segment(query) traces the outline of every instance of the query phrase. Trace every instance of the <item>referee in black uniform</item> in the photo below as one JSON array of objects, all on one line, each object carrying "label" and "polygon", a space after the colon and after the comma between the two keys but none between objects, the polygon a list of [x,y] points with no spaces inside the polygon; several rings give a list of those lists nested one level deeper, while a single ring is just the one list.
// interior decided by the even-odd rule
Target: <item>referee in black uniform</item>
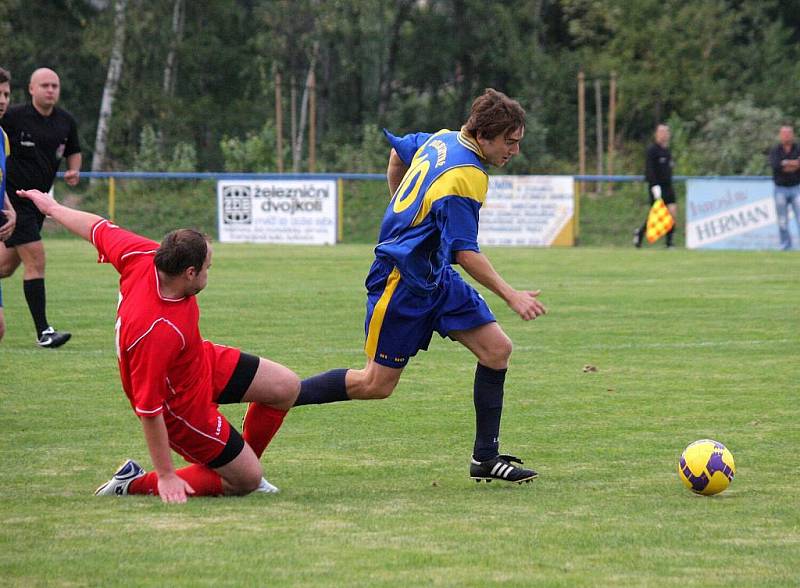
[{"label": "referee in black uniform", "polygon": [[60,80],[55,71],[41,67],[32,74],[29,86],[32,103],[10,107],[0,122],[9,138],[12,156],[7,161],[7,193],[17,213],[17,224],[13,233],[0,248],[0,279],[12,275],[21,262],[24,266],[23,286],[25,297],[35,325],[37,342],[41,347],[56,348],[67,342],[72,334],[56,331],[49,323],[46,316],[45,277],[45,252],[40,233],[45,218],[29,200],[17,197],[16,191],[20,189],[36,189],[46,192],[51,189],[62,158],[66,159],[65,182],[71,186],[77,185],[82,160],[75,119],[66,111],[56,106],[60,95]]},{"label": "referee in black uniform", "polygon": [[[659,124],[656,129],[653,142],[646,150],[646,169],[645,178],[648,184],[648,193],[650,207],[658,199],[663,199],[672,217],[676,219],[677,209],[675,194],[672,183],[672,170],[674,165],[671,153],[668,147],[671,135],[667,124]],[[640,249],[647,227],[647,217],[644,222],[634,233],[634,245]],[[666,248],[673,248],[673,238],[675,227],[674,224],[666,236]]]}]

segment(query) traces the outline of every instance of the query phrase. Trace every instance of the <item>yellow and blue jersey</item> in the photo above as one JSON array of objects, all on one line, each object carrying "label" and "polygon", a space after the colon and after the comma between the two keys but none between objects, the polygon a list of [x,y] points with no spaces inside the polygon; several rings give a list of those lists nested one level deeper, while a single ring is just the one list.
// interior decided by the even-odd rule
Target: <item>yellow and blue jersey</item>
[{"label": "yellow and blue jersey", "polygon": [[434,134],[418,133],[397,137],[384,130],[386,136],[400,158],[409,168],[388,206],[380,228],[379,242],[375,249],[376,258],[394,265],[410,289],[420,294],[431,293],[440,284],[444,269],[454,262],[456,252],[463,250],[479,251],[477,240],[479,213],[488,189],[488,177],[480,148],[476,141],[463,130],[459,131],[442,130]]}]

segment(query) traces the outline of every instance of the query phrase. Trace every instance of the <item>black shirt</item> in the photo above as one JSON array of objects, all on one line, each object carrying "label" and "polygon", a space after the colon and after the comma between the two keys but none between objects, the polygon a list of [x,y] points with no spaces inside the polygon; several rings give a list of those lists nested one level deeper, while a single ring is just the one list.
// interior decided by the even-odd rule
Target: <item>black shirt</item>
[{"label": "black shirt", "polygon": [[781,161],[785,159],[796,159],[800,158],[800,147],[797,143],[793,143],[789,152],[785,152],[782,144],[778,144],[771,149],[769,153],[769,163],[773,173],[774,183],[779,186],[785,186],[787,187],[800,185],[800,170],[791,173],[782,171]]},{"label": "black shirt", "polygon": [[7,191],[15,207],[20,200],[16,195],[16,189],[36,189],[46,192],[52,187],[61,159],[81,151],[80,147],[75,119],[65,110],[55,107],[50,116],[44,117],[31,104],[11,106],[0,122],[8,137],[11,147],[11,155],[7,162]]},{"label": "black shirt", "polygon": [[647,149],[646,154],[646,170],[645,177],[650,187],[658,185],[664,190],[672,190],[672,173],[673,163],[670,150],[656,143],[652,143]]}]

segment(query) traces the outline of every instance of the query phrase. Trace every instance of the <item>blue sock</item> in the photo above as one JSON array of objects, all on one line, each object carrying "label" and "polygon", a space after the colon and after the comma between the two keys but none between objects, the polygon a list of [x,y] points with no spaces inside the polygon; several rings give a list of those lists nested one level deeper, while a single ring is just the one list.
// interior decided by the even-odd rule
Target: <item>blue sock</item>
[{"label": "blue sock", "polygon": [[345,379],[348,369],[335,369],[311,377],[306,379],[301,382],[301,389],[294,406],[313,404],[321,404],[348,400],[350,399],[347,395]]},{"label": "blue sock", "polygon": [[473,454],[474,459],[481,462],[492,459],[499,454],[499,437],[504,391],[504,383],[507,369],[495,370],[479,364],[476,369],[474,383],[474,402],[476,417],[476,433]]}]

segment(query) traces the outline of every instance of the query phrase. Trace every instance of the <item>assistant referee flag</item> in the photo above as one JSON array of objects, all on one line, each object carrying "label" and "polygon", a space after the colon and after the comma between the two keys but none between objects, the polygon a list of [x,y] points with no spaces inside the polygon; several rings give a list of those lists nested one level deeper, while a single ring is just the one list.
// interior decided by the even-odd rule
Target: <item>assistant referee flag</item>
[{"label": "assistant referee flag", "polygon": [[670,213],[667,207],[662,199],[657,199],[653,204],[648,215],[646,231],[646,237],[649,243],[653,243],[671,230],[675,223],[674,219]]}]

